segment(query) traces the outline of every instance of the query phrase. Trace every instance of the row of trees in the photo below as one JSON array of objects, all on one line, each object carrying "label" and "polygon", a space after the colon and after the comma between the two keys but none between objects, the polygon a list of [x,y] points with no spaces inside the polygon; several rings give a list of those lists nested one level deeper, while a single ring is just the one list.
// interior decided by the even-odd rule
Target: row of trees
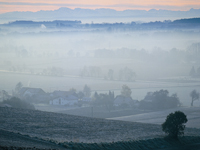
[{"label": "row of trees", "polygon": [[69,90],[71,93],[72,94],[80,99],[82,99],[84,97],[90,97],[91,95],[91,88],[87,85],[85,85],[82,91],[77,92],[76,89],[72,88]]},{"label": "row of trees", "polygon": [[[166,90],[159,90],[161,91],[149,92],[147,93],[144,99],[139,102],[140,103],[139,106],[141,109],[156,110],[173,108],[180,107],[181,105],[180,101],[177,95],[178,94],[173,94],[170,96],[168,91]],[[115,97],[114,96],[114,91],[113,93],[109,91],[109,94],[101,94],[103,93],[98,94],[96,91],[93,97],[94,103],[94,104],[98,106],[106,106],[109,110],[114,107],[113,106]],[[131,97],[131,93],[132,93],[131,89],[126,85],[123,85],[122,87],[121,94],[122,96],[127,97]],[[191,102],[191,106],[193,106],[194,101],[199,100],[199,93],[195,90],[193,90],[190,94],[191,98],[192,98]]]},{"label": "row of trees", "polygon": [[108,95],[107,93],[103,94],[103,93],[98,94],[96,91],[93,96],[93,101],[92,105],[95,106],[102,106],[106,107],[107,110],[110,111],[113,109],[114,105],[114,98],[115,100],[114,92],[109,91]]},{"label": "row of trees", "polygon": [[174,48],[168,51],[162,50],[161,48],[157,47],[153,48],[151,52],[148,51],[144,49],[139,49],[141,50],[125,48],[111,50],[109,49],[98,49],[94,51],[94,57],[101,58],[130,58],[136,60],[141,60],[149,62],[153,61],[159,63],[167,61],[167,63],[172,63],[172,64],[176,63],[189,62],[199,62],[200,56],[200,43],[193,43],[184,50],[181,50]]},{"label": "row of trees", "polygon": [[127,67],[126,67],[122,69],[120,69],[119,74],[119,80],[130,81],[134,81],[136,76],[136,73],[132,71],[133,70]]},{"label": "row of trees", "polygon": [[[120,69],[118,73],[118,80],[129,81],[135,81],[136,75],[136,73],[131,69],[127,67]],[[104,77],[104,79],[109,80],[114,80],[114,71],[113,69],[109,69],[107,74],[108,75]]]},{"label": "row of trees", "polygon": [[[136,77],[136,73],[131,69],[127,67],[125,67],[121,69],[118,72],[118,77],[115,76],[117,76],[114,70],[113,69],[109,69],[106,75],[104,75],[104,79],[107,80],[114,80],[116,78],[117,80],[130,81],[134,81]],[[98,78],[103,76],[103,73],[101,68],[96,66],[91,66],[87,67],[85,66],[82,70],[81,68],[80,75],[82,77],[93,77]]]},{"label": "row of trees", "polygon": [[41,74],[43,75],[54,76],[63,76],[64,74],[64,69],[59,67],[53,67],[44,69],[43,70]]},{"label": "row of trees", "polygon": [[[173,94],[170,96],[168,91],[166,90],[159,90],[161,91],[149,92],[148,92],[144,99],[140,101],[138,101],[140,109],[155,110],[165,109],[174,108],[181,106],[181,104],[177,95],[178,94]],[[104,106],[110,111],[113,107],[114,109],[114,101],[116,97],[114,96],[114,92],[108,91],[110,92],[105,94],[101,93],[99,94],[96,92],[94,93],[93,98],[93,105],[98,106]],[[131,93],[132,93],[131,89],[126,85],[123,85],[121,91],[121,100],[125,100],[127,98],[131,98],[129,99],[133,101],[133,103],[129,102],[131,103],[127,104],[131,106],[128,107],[134,107],[136,106],[132,105],[134,102],[131,97]]]},{"label": "row of trees", "polygon": [[[159,90],[161,91],[149,92],[147,93],[144,99],[140,101],[140,105],[139,105],[141,109],[148,109],[153,110],[162,109],[175,108],[181,106],[181,104],[177,95],[178,94],[172,94],[170,97],[168,90]],[[96,91],[92,97],[92,101],[93,99],[92,105],[99,106],[105,106],[109,111],[114,108],[114,101],[116,97],[115,98],[114,92],[109,91],[109,93],[99,93],[99,95]],[[91,89],[89,86],[85,85],[82,91],[76,92],[76,88],[75,90],[74,88],[70,89],[71,92],[80,99],[81,99],[84,97],[90,97],[91,95]],[[132,100],[131,95],[132,91],[131,88],[126,85],[123,85],[121,90],[121,94],[120,95],[126,98],[131,98]],[[191,102],[191,106],[193,106],[194,101],[199,100],[199,93],[195,90],[193,90],[190,94],[191,98],[192,98]]]},{"label": "row of trees", "polygon": [[87,67],[85,65],[83,69],[81,69],[80,74],[81,77],[101,77],[102,71],[100,67],[95,66],[91,66]]}]

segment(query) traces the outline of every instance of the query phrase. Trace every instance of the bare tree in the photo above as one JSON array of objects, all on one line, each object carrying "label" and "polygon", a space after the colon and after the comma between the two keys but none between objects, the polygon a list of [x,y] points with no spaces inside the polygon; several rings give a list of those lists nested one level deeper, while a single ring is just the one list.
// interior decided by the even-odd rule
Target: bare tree
[{"label": "bare tree", "polygon": [[194,90],[190,93],[191,99],[192,97],[191,106],[193,106],[193,102],[196,100],[199,100],[199,93],[195,90]]}]

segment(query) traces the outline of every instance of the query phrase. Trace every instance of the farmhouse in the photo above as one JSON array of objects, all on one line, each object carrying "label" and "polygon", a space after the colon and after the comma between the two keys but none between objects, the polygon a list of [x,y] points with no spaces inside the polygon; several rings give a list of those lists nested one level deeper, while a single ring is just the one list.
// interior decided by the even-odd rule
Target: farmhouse
[{"label": "farmhouse", "polygon": [[83,97],[82,100],[84,102],[91,102],[91,98],[89,97]]},{"label": "farmhouse", "polygon": [[50,98],[49,94],[45,92],[40,88],[34,88],[26,87],[22,87],[19,92],[19,93],[18,97],[23,100],[28,100],[29,102],[38,103],[44,103],[48,102]]},{"label": "farmhouse", "polygon": [[54,98],[61,97],[65,97],[70,94],[69,93],[68,91],[63,91],[57,90],[53,92],[49,95]]},{"label": "farmhouse", "polygon": [[73,106],[77,104],[78,104],[78,98],[76,96],[72,95],[67,95],[69,96],[65,96],[61,97],[62,96],[53,99],[51,100],[50,100],[49,104],[52,105],[60,105]]},{"label": "farmhouse", "polygon": [[19,92],[19,96],[22,97],[32,97],[38,95],[47,94],[40,88],[34,88],[26,87],[22,87],[20,91]]}]

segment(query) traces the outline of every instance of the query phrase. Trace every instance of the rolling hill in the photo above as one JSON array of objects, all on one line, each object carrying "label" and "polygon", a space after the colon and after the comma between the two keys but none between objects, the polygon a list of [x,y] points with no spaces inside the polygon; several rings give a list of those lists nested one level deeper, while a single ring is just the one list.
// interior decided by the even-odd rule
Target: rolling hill
[{"label": "rolling hill", "polygon": [[[10,145],[18,147],[31,147],[29,143],[34,143],[36,148],[41,144],[45,146],[45,142],[53,141],[52,145],[56,149],[61,149],[58,147],[56,148],[56,143],[61,143],[57,145],[63,145],[66,147],[73,146],[68,149],[87,149],[89,146],[94,148],[94,146],[100,150],[103,146],[110,148],[116,147],[118,144],[126,149],[134,146],[143,145],[138,147],[138,149],[144,149],[144,147],[159,147],[164,145],[158,145],[155,138],[162,138],[166,135],[162,131],[160,125],[142,123],[130,122],[111,120],[92,118],[75,116],[71,115],[55,113],[44,112],[36,110],[31,110],[8,108],[0,108],[0,124],[1,122],[0,131],[1,134],[0,139],[1,146],[10,146]],[[199,136],[199,129],[187,128],[184,135],[191,136]],[[160,140],[167,145],[166,140]],[[141,143],[142,139],[147,144]],[[11,137],[16,138],[13,141]],[[14,135],[10,137],[7,135],[13,135]],[[71,148],[75,146],[77,148]],[[12,142],[16,141],[15,144]],[[49,149],[52,147],[48,147]],[[180,146],[180,140],[179,143]]]}]

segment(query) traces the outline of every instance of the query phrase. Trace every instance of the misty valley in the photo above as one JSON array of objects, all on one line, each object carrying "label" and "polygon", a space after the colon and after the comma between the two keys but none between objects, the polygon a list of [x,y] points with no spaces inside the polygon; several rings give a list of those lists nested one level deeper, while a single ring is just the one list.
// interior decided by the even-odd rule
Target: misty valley
[{"label": "misty valley", "polygon": [[[25,143],[22,139],[27,137],[27,141],[34,141],[39,148],[51,148],[47,145],[52,144],[52,148],[59,149],[73,149],[102,148],[105,142],[105,149],[116,149],[116,143],[123,145],[120,149],[127,149],[128,146],[137,149],[163,149],[178,146],[184,143],[199,143],[200,103],[199,97],[200,87],[200,18],[191,18],[171,20],[142,22],[131,21],[127,22],[103,23],[86,23],[79,20],[56,20],[50,21],[42,20],[16,20],[0,24],[0,120],[1,124],[0,131],[7,141],[13,136],[18,143]],[[185,137],[181,137],[178,145],[173,145],[173,141],[163,138],[167,135],[162,132],[161,126],[168,114],[177,111],[183,111],[187,116],[188,120],[186,124]],[[156,145],[156,138],[161,139],[161,144]],[[32,143],[27,142],[27,147],[33,147]],[[14,145],[5,145],[0,146],[12,146]],[[136,142],[141,139],[141,143]],[[14,144],[18,148],[19,144]]]},{"label": "misty valley", "polygon": [[[1,89],[6,91],[11,95],[13,89],[18,82],[22,82],[25,87],[41,88],[47,92],[51,92],[55,90],[67,91],[74,87],[78,92],[82,90],[85,84],[89,85],[93,93],[100,91],[108,92],[109,90],[114,91],[119,95],[122,85],[127,84],[133,91],[131,95],[133,99],[141,100],[145,96],[147,92],[153,92],[157,90],[166,89],[173,93],[177,93],[184,105],[188,105],[189,99],[189,92],[193,90],[193,86],[199,86],[200,68],[199,58],[200,48],[199,38],[200,39],[198,19],[184,19],[175,21],[153,22],[139,24],[133,23],[122,23],[82,24],[81,21],[52,21],[47,22],[19,21],[12,22],[0,25],[1,31],[1,43],[0,48],[1,56],[1,78],[5,79],[1,81]],[[187,91],[187,96],[185,92],[180,92],[181,88]]]}]

